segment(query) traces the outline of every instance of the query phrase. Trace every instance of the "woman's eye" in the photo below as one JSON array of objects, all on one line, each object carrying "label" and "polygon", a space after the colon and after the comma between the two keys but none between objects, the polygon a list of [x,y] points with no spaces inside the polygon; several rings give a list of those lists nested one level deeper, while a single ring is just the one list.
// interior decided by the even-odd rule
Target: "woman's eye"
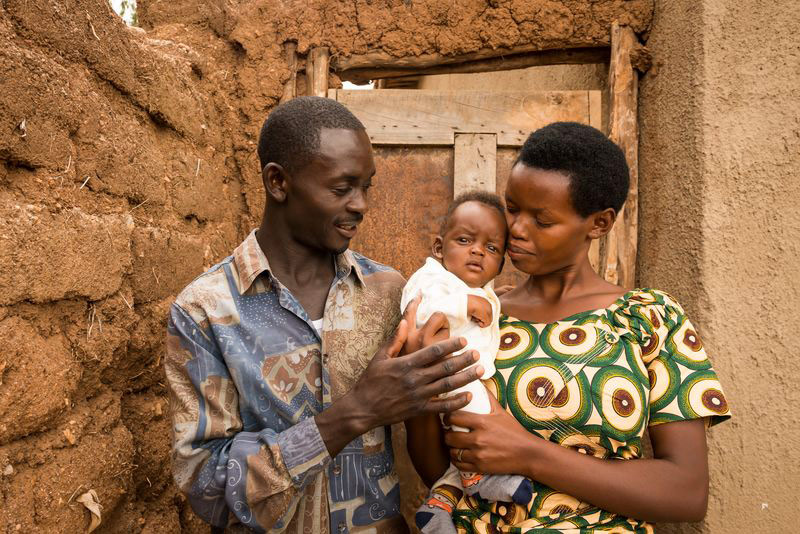
[{"label": "woman's eye", "polygon": [[349,187],[345,188],[339,188],[333,189],[334,194],[335,194],[339,196],[343,196],[349,193],[351,189],[352,188]]},{"label": "woman's eye", "polygon": [[553,224],[554,223],[544,222],[537,219],[536,222],[536,223],[539,227],[546,228],[551,227]]}]

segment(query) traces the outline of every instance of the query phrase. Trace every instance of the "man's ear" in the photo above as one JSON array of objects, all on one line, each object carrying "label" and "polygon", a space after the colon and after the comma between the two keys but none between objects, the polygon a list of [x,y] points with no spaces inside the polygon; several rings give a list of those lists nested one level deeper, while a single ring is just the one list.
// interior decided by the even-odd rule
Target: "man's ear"
[{"label": "man's ear", "polygon": [[608,233],[613,227],[617,214],[611,207],[604,210],[590,215],[590,227],[588,235],[589,239],[597,239]]},{"label": "man's ear", "polygon": [[434,240],[432,247],[432,255],[437,259],[441,261],[443,258],[443,240],[441,235],[437,235]]},{"label": "man's ear", "polygon": [[268,196],[278,203],[283,203],[286,199],[288,186],[289,176],[285,169],[277,163],[271,162],[266,165],[262,171],[262,180]]}]

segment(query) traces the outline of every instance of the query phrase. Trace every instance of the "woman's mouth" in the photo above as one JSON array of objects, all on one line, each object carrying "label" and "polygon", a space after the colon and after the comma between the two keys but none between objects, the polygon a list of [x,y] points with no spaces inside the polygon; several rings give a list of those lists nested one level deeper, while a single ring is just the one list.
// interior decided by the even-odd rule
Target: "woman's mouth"
[{"label": "woman's mouth", "polygon": [[510,256],[535,255],[534,253],[518,247],[513,245],[509,244],[507,248],[507,251]]}]

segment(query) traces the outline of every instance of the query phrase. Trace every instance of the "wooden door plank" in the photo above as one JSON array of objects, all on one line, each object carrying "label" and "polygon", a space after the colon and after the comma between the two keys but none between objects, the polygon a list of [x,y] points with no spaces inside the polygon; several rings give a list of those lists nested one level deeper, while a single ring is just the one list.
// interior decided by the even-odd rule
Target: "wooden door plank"
[{"label": "wooden door plank", "polygon": [[610,101],[609,122],[610,137],[624,151],[630,170],[630,187],[628,197],[606,242],[603,275],[608,281],[618,284],[627,289],[632,288],[636,282],[635,270],[638,242],[638,125],[637,118],[638,76],[631,63],[631,53],[637,44],[635,34],[629,27],[621,26],[616,22],[612,25],[611,34],[612,48],[609,75]]},{"label": "wooden door plank", "polygon": [[493,134],[456,134],[454,152],[454,197],[467,191],[476,189],[488,191],[494,193],[496,189],[496,160],[497,136]]},{"label": "wooden door plank", "polygon": [[458,91],[414,91],[385,89],[380,91],[337,91],[337,100],[347,106],[365,125],[373,144],[404,145],[452,145],[457,133],[478,133],[497,134],[497,146],[520,147],[530,132],[554,121],[572,121],[590,123],[588,103],[589,91],[508,92]]},{"label": "wooden door plank", "polygon": [[307,94],[322,97],[327,96],[328,88],[329,60],[329,51],[327,47],[315,47],[309,53],[306,66],[307,88]]}]

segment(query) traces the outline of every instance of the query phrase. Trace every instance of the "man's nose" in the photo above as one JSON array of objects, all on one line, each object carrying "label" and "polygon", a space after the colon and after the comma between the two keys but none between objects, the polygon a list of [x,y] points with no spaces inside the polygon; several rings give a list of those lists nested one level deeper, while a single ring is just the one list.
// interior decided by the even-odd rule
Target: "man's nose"
[{"label": "man's nose", "polygon": [[352,212],[355,212],[364,215],[368,210],[368,204],[367,195],[365,191],[361,188],[357,188],[354,193],[351,197],[347,205],[347,209]]}]

